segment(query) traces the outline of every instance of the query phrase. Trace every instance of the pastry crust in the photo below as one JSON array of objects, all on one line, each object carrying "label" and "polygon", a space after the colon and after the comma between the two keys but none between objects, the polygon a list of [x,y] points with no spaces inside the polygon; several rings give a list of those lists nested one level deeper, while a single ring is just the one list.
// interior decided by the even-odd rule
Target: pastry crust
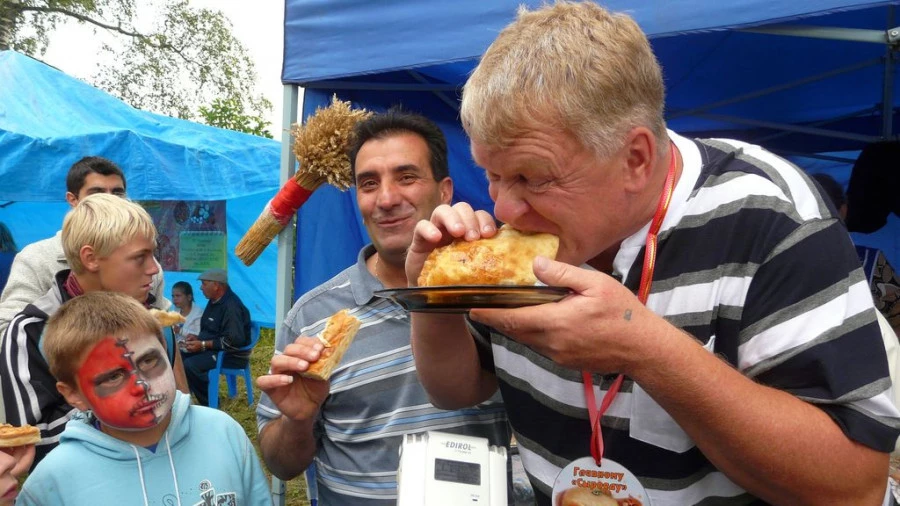
[{"label": "pastry crust", "polygon": [[32,444],[35,444],[40,441],[40,432],[38,428],[30,425],[26,425],[19,427],[13,426],[9,424],[0,424],[0,447],[14,447]]},{"label": "pastry crust", "polygon": [[521,232],[504,224],[494,237],[473,241],[457,240],[450,244],[436,249],[427,257],[418,280],[418,286],[477,285],[533,285],[537,283],[532,267],[534,258],[539,255],[554,259],[558,250],[559,238],[553,234]]},{"label": "pastry crust", "polygon": [[318,360],[312,363],[305,372],[300,373],[301,376],[319,380],[328,380],[339,362],[355,337],[360,327],[360,322],[356,317],[349,315],[348,310],[344,309],[336,313],[329,318],[324,329],[318,338],[325,346]]},{"label": "pastry crust", "polygon": [[164,311],[151,307],[150,312],[157,320],[162,327],[169,327],[178,324],[185,323],[185,318],[178,311]]}]

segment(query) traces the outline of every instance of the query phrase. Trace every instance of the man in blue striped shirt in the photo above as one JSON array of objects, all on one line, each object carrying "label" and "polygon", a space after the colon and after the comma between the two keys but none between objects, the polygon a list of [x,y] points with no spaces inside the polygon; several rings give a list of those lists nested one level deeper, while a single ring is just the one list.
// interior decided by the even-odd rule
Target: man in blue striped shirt
[{"label": "man in blue striped shirt", "polygon": [[[404,434],[435,430],[488,438],[493,445],[509,446],[510,438],[505,410],[496,394],[477,406],[448,411],[434,407],[418,380],[410,346],[409,314],[393,302],[372,296],[375,289],[405,287],[404,259],[417,221],[428,218],[436,206],[451,202],[453,186],[448,174],[446,142],[439,127],[423,116],[392,110],[359,123],[349,155],[357,187],[357,202],[372,243],[361,250],[357,263],[298,299],[278,331],[270,374],[257,379],[264,393],[257,409],[262,454],[269,469],[282,479],[292,479],[315,461],[320,505],[387,505],[396,503],[400,442]],[[321,343],[308,337],[320,334],[329,316],[344,308],[361,321],[361,329],[327,383],[295,376],[320,357]]]},{"label": "man in blue striped shirt", "polygon": [[[603,459],[617,462],[637,478],[653,505],[732,504],[879,504],[887,500],[887,458],[900,432],[900,415],[891,402],[887,362],[866,281],[846,232],[802,170],[756,146],[728,140],[693,141],[665,129],[663,76],[645,35],[629,16],[611,13],[592,2],[557,2],[532,11],[523,8],[489,48],[465,85],[460,113],[477,163],[485,169],[496,218],[520,230],[553,233],[561,238],[557,259],[538,258],[533,266],[537,278],[548,285],[567,286],[575,293],[556,304],[514,309],[475,309],[468,317],[414,313],[411,336],[420,378],[436,405],[450,409],[476,404],[500,390],[539,504],[550,506],[555,486],[568,486],[569,479],[556,478],[567,465],[589,461],[602,440]],[[418,224],[407,258],[408,281],[414,285],[427,254],[450,237],[471,239],[494,236],[493,216],[457,205],[438,207],[430,220]],[[604,399],[613,399],[600,419],[594,443],[588,413]],[[472,337],[492,340],[492,360],[483,361]],[[611,396],[619,373],[625,376],[618,395]]]}]

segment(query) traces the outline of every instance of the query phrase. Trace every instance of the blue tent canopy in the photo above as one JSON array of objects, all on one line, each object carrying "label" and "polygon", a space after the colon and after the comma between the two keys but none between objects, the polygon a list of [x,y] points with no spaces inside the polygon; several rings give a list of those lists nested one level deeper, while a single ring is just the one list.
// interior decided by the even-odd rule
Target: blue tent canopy
[{"label": "blue tent canopy", "polygon": [[[137,110],[113,97],[38,61],[11,51],[2,51],[0,55],[0,202],[0,220],[10,228],[19,247],[52,235],[59,229],[68,206],[64,201],[66,173],[73,162],[87,155],[103,156],[116,162],[125,171],[129,197],[136,200],[226,200],[230,283],[249,308],[253,319],[267,325],[274,323],[274,293],[268,280],[274,278],[276,269],[275,246],[269,248],[251,268],[244,267],[231,253],[240,238],[252,224],[267,201],[278,188],[279,143],[272,140],[207,126]],[[165,272],[167,287],[179,280],[187,280],[197,288],[196,273]]]},{"label": "blue tent canopy", "polygon": [[[477,59],[506,24],[513,20],[519,5],[539,6],[543,0],[458,0],[453,2],[386,0],[375,3],[364,0],[286,0],[284,56],[282,82],[305,85],[332,79],[343,80],[352,76],[381,73]],[[625,12],[633,16],[651,38],[663,38],[708,31],[721,31],[861,10],[881,9],[896,2],[857,0],[825,0],[782,2],[767,0],[740,0],[729,2],[713,2],[709,0],[675,0],[662,3],[656,0],[608,0],[600,3],[611,10]],[[444,82],[459,85],[459,78]],[[889,28],[882,24],[874,28]]]},{"label": "blue tent canopy", "polygon": [[[687,135],[731,137],[758,143],[784,155],[857,150],[882,136],[894,138],[898,90],[891,57],[900,31],[894,29],[894,11],[898,1],[826,0],[779,2],[771,0],[738,0],[724,3],[705,0],[610,0],[601,2],[606,8],[631,14],[649,36],[663,68],[667,89],[667,118],[671,128]],[[469,201],[477,208],[492,209],[482,173],[472,164],[466,137],[458,122],[458,97],[462,84],[486,47],[513,18],[519,4],[540,5],[540,0],[428,2],[345,0],[286,0],[283,83],[304,86],[303,117],[329,102],[332,93],[361,107],[380,111],[398,103],[435,119],[447,135],[457,200]],[[299,212],[296,256],[295,293],[300,295],[353,262],[367,236],[353,202],[354,194],[329,190],[319,191]],[[900,252],[895,238],[884,240],[880,246]]]},{"label": "blue tent canopy", "polygon": [[[655,1],[610,0],[602,3],[611,9],[631,13],[650,37],[664,69],[667,88],[668,118],[673,129],[702,136],[724,133],[730,137],[766,139],[768,147],[785,152],[843,151],[857,149],[884,133],[886,115],[891,117],[898,88],[896,81],[885,82],[885,73],[893,77],[893,68],[885,68],[885,57],[900,34],[894,30],[893,11],[898,2],[849,1],[845,0],[778,2],[767,0],[744,0],[723,4],[700,0],[683,0],[661,4]],[[287,0],[285,27],[285,55],[282,80],[318,90],[365,92],[363,99],[391,90],[407,97],[417,92],[436,93],[453,110],[459,89],[478,58],[502,27],[514,17],[517,2],[406,2],[395,0],[372,5],[357,1]],[[772,138],[778,125],[791,125],[802,133]],[[826,128],[845,133],[841,136],[809,135]]]}]

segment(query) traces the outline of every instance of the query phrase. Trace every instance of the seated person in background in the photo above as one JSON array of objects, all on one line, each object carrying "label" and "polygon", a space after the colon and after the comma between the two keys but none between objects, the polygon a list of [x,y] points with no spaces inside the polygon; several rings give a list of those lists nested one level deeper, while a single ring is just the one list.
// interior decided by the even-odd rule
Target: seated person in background
[{"label": "seated person in background", "polygon": [[209,301],[202,314],[199,334],[195,337],[188,337],[184,344],[184,365],[190,390],[201,405],[208,406],[208,371],[216,366],[218,350],[226,350],[223,367],[234,368],[244,368],[248,362],[251,351],[237,352],[233,351],[250,343],[250,318],[249,311],[228,284],[226,271],[222,269],[211,269],[198,276],[201,281],[201,291]]},{"label": "seated person in background", "polygon": [[81,413],[67,424],[58,447],[45,458],[28,477],[17,504],[89,506],[145,504],[272,505],[268,482],[252,445],[243,428],[229,416],[218,411],[190,405],[189,396],[176,391],[173,373],[166,355],[161,330],[155,318],[131,297],[109,292],[94,292],[74,299],[61,306],[48,323],[43,345],[51,371],[59,380],[57,388]]},{"label": "seated person in background", "polygon": [[[888,322],[895,333],[900,332],[900,278],[888,261],[882,250],[858,244],[855,247],[861,262],[872,293],[875,306]],[[827,174],[819,173],[811,176],[819,185],[834,205],[842,221],[846,221],[849,210],[849,204],[842,186],[833,178]]]},{"label": "seated person in background", "polygon": [[176,325],[173,328],[176,340],[180,344],[189,336],[197,337],[200,332],[201,317],[203,312],[203,308],[196,304],[194,299],[193,290],[190,284],[184,281],[179,281],[174,284],[172,288],[172,302],[179,312],[185,319],[185,323]]},{"label": "seated person in background", "polygon": [[[54,236],[25,246],[16,256],[11,267],[8,280],[0,298],[0,334],[4,331],[12,318],[28,304],[47,293],[53,286],[56,273],[69,267],[63,249],[60,231]],[[108,193],[124,198],[126,194],[126,182],[121,168],[111,161],[101,157],[89,156],[81,159],[70,167],[66,181],[67,192],[65,197],[70,206],[74,207],[87,196],[98,193]],[[163,278],[161,269],[153,276],[151,292],[155,296],[154,308],[167,309],[170,305],[163,292]]]},{"label": "seated person in background", "polygon": [[[138,204],[106,194],[96,194],[84,199],[66,215],[61,236],[63,246],[70,269],[64,269],[57,273],[55,286],[15,316],[3,335],[0,347],[0,377],[7,421],[14,425],[33,424],[41,430],[42,439],[37,445],[36,458],[38,462],[55,446],[67,420],[75,413],[56,389],[57,378],[51,373],[41,350],[41,337],[47,320],[63,303],[82,294],[95,291],[112,291],[127,294],[148,307],[155,301],[151,293],[151,278],[160,271],[152,255],[156,242],[156,230],[150,216]],[[171,356],[177,373],[180,377],[179,384],[186,392],[186,383],[178,352]]]}]

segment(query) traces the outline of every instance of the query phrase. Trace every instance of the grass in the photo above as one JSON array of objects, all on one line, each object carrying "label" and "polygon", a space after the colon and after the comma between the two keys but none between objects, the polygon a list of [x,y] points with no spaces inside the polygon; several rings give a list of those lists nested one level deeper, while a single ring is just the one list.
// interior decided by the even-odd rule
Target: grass
[{"label": "grass", "polygon": [[[228,413],[242,425],[259,453],[256,421],[255,406],[248,406],[246,392],[242,379],[238,381],[238,392],[234,399],[228,399],[225,380],[220,380],[219,408]],[[251,356],[251,371],[254,379],[268,371],[269,363],[274,351],[275,334],[274,329],[262,329],[260,339]],[[301,476],[286,483],[286,489],[285,506],[308,506],[309,502],[307,498],[305,482]],[[256,386],[252,385],[255,403],[259,401],[260,391]],[[263,463],[267,477],[271,480],[271,475]]]}]

